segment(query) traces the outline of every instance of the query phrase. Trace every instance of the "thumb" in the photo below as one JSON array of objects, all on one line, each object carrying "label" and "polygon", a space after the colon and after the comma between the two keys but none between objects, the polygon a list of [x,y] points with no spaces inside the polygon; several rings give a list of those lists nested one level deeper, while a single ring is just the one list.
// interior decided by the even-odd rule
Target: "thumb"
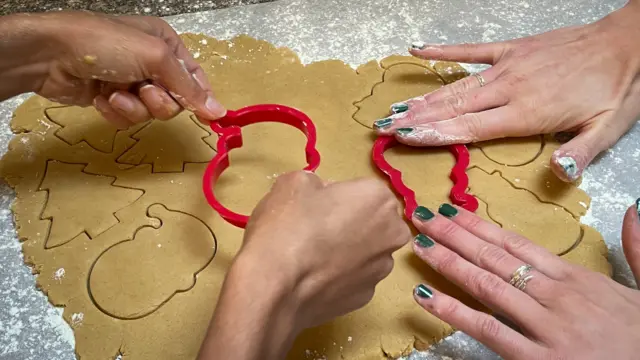
[{"label": "thumb", "polygon": [[585,169],[599,153],[609,148],[615,141],[606,140],[604,134],[595,128],[591,128],[580,133],[572,139],[558,148],[552,155],[551,160],[551,168],[558,178],[566,182],[574,182],[580,177]]},{"label": "thumb", "polygon": [[428,60],[438,60],[460,62],[468,63],[495,64],[502,58],[507,48],[507,42],[502,42],[479,44],[436,45],[432,45],[421,42],[413,42],[409,51],[414,56]]},{"label": "thumb", "polygon": [[622,245],[625,256],[637,283],[640,283],[640,216],[638,208],[640,205],[640,199],[637,199],[635,205],[630,207],[627,211],[624,218],[622,229]]}]

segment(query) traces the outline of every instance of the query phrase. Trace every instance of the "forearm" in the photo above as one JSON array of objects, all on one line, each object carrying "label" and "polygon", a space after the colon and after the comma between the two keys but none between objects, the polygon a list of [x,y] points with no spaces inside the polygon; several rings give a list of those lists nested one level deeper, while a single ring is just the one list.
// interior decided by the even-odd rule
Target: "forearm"
[{"label": "forearm", "polygon": [[296,307],[292,302],[290,289],[281,285],[285,283],[250,264],[242,264],[235,262],[227,275],[214,315],[200,352],[198,360],[229,359],[244,360],[283,359],[288,351],[298,332],[295,316]]},{"label": "forearm", "polygon": [[15,14],[17,15],[0,16],[0,101],[25,92],[36,91],[47,72],[50,57],[56,47],[50,34],[51,30],[47,21],[43,21],[46,15]]}]

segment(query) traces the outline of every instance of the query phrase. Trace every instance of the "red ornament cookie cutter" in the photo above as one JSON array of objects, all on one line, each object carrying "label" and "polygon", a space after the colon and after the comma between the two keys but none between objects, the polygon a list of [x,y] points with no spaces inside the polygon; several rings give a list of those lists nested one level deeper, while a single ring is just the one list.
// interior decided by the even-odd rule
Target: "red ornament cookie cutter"
[{"label": "red ornament cookie cutter", "polygon": [[[399,144],[393,136],[381,136],[375,142],[372,151],[373,162],[389,179],[393,188],[397,194],[403,198],[405,205],[405,216],[410,220],[417,206],[415,192],[406,186],[402,179],[402,173],[387,162],[384,156],[385,151]],[[468,177],[465,170],[469,166],[470,156],[466,145],[449,145],[448,149],[454,155],[456,162],[450,173],[450,178],[454,184],[450,192],[449,196],[453,204],[460,206],[470,211],[475,212],[478,207],[478,200],[472,195],[466,193],[468,185]]]},{"label": "red ornament cookie cutter", "polygon": [[236,111],[228,111],[225,117],[211,123],[211,129],[220,136],[217,142],[217,153],[208,165],[203,176],[203,191],[208,202],[227,222],[244,229],[250,217],[234,212],[222,205],[217,199],[213,189],[220,175],[229,165],[229,151],[242,146],[243,142],[241,128],[248,125],[264,122],[275,122],[287,124],[297,128],[306,135],[307,141],[305,149],[307,165],[303,170],[310,171],[315,171],[320,163],[320,155],[316,148],[317,134],[312,120],[299,110],[286,106],[274,104],[265,104],[245,107]]}]

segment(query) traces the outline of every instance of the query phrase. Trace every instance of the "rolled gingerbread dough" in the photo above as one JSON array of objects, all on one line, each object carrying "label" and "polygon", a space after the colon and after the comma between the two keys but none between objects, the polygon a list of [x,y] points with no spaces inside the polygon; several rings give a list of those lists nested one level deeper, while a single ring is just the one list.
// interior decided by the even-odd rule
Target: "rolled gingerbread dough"
[{"label": "rolled gingerbread dough", "polygon": [[[201,180],[206,163],[215,153],[215,134],[185,113],[167,122],[156,121],[124,131],[113,129],[91,108],[64,107],[35,96],[18,108],[10,126],[16,134],[0,164],[2,175],[15,190],[14,218],[26,261],[38,275],[37,282],[52,304],[64,307],[64,318],[74,328],[77,355],[83,359],[111,359],[119,357],[141,360],[194,359],[203,338],[226,271],[240,245],[243,232],[223,221],[206,203],[201,191]],[[459,66],[449,63],[431,64],[407,57],[395,56],[362,65],[356,71],[337,59],[303,65],[293,52],[243,35],[227,42],[191,34],[182,36],[190,50],[200,52],[199,60],[215,87],[220,101],[230,109],[261,103],[279,103],[298,108],[311,117],[316,125],[322,162],[317,174],[334,182],[359,177],[381,177],[369,160],[374,136],[369,124],[388,114],[389,104],[429,92],[467,75]],[[554,181],[547,165],[548,153],[559,146],[553,140],[538,137],[477,144],[471,150],[470,189],[480,200],[479,216],[527,236],[565,258],[609,275],[605,245],[597,231],[580,225],[579,218],[590,204],[587,195],[572,185]],[[424,348],[451,333],[453,329],[417,306],[412,297],[413,286],[423,281],[481,310],[481,306],[422,263],[407,246],[395,254],[396,265],[392,274],[378,285],[374,299],[362,309],[301,334],[290,353],[289,359],[379,359],[403,355],[415,347]],[[304,167],[304,137],[298,130],[269,122],[243,128],[244,146],[231,152],[231,167],[223,174],[216,190],[225,206],[248,214],[279,174]],[[391,162],[405,173],[405,182],[417,191],[419,203],[434,208],[448,200],[449,171],[453,163],[451,155],[443,149],[410,149],[399,147],[388,154]]]}]

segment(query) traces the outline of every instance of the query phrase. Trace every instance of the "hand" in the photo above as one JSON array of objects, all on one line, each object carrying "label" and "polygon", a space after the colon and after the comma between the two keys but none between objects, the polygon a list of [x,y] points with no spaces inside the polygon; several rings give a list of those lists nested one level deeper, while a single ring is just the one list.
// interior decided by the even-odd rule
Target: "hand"
[{"label": "hand", "polygon": [[[505,316],[521,329],[521,334],[488,315],[471,309],[452,297],[422,285],[416,287],[415,298],[419,304],[434,315],[478,340],[506,359],[635,359],[640,351],[640,291],[622,286],[604,275],[568,263],[518,235],[506,231],[465,210],[444,205],[439,212],[450,217],[438,215],[429,221],[422,221],[416,216],[413,221],[420,231],[436,239],[437,243],[424,236],[418,237],[413,248],[418,256],[440,273],[496,312]],[[637,207],[633,205],[626,213],[622,238],[625,253],[636,279],[640,281],[640,223]],[[509,284],[512,273],[525,264],[530,264],[534,269],[527,274],[532,276],[522,291]]]},{"label": "hand", "polygon": [[[192,57],[174,30],[160,18],[137,16],[112,16],[87,12],[57,12],[53,13],[30,15],[18,15],[5,18],[16,25],[13,46],[8,50],[23,56],[24,67],[38,72],[29,89],[44,97],[60,103],[83,106],[94,105],[108,121],[121,128],[153,118],[164,119],[172,118],[184,108],[194,112],[202,118],[215,119],[225,115],[225,110],[213,97],[212,91],[204,72]],[[20,27],[47,35],[36,40],[26,35],[20,36]],[[35,64],[28,63],[34,58],[38,60]],[[28,73],[27,69],[17,72]]]},{"label": "hand", "polygon": [[269,359],[283,358],[299,331],[318,325],[363,306],[373,297],[376,284],[391,272],[393,265],[392,253],[410,240],[411,234],[399,211],[397,200],[385,184],[376,180],[362,180],[325,184],[314,174],[300,171],[279,177],[271,190],[255,209],[246,228],[243,245],[230,269],[200,358]]},{"label": "hand", "polygon": [[394,134],[401,143],[418,146],[434,146],[455,143],[468,143],[504,137],[517,137],[565,131],[577,132],[577,136],[556,151],[551,158],[551,167],[558,177],[566,181],[575,181],[594,157],[614,144],[635,122],[640,110],[640,44],[636,41],[640,36],[640,2],[633,1],[624,8],[593,24],[562,29],[531,37],[498,43],[443,46],[417,44],[409,51],[415,56],[426,59],[493,64],[491,68],[480,73],[486,84],[483,88],[478,78],[470,76],[431,93],[393,106],[395,114],[374,124],[380,134]]}]

